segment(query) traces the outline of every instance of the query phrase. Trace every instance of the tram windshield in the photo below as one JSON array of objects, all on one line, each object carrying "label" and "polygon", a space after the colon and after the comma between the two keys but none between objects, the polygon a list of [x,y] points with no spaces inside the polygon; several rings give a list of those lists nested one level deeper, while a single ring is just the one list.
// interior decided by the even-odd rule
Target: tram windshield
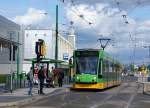
[{"label": "tram windshield", "polygon": [[76,68],[77,74],[83,74],[81,73],[88,74],[96,74],[98,61],[98,57],[94,56],[91,56],[87,57],[77,57],[76,60]]}]

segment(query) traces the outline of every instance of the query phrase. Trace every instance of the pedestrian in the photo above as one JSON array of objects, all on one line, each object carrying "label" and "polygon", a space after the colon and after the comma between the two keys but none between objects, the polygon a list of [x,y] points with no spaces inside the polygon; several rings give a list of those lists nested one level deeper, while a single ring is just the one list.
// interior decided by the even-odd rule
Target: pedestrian
[{"label": "pedestrian", "polygon": [[33,82],[33,70],[31,66],[29,73],[28,71],[27,76],[29,91],[28,89],[28,95],[32,95]]},{"label": "pedestrian", "polygon": [[56,87],[54,85],[54,77],[53,72],[53,68],[52,66],[52,70],[48,70],[47,85],[47,87],[54,87],[52,88]]},{"label": "pedestrian", "polygon": [[52,77],[53,81],[53,85],[56,86],[57,84],[57,69],[53,67],[51,67]]},{"label": "pedestrian", "polygon": [[61,70],[58,74],[58,83],[59,87],[62,87],[63,83],[64,74]]},{"label": "pedestrian", "polygon": [[52,78],[54,73],[53,74],[53,70],[54,68],[52,66],[51,70],[48,70],[48,77]]},{"label": "pedestrian", "polygon": [[40,94],[44,94],[43,90],[44,84],[45,75],[44,72],[44,66],[41,66],[41,68],[38,73],[38,77],[40,85],[39,95]]}]

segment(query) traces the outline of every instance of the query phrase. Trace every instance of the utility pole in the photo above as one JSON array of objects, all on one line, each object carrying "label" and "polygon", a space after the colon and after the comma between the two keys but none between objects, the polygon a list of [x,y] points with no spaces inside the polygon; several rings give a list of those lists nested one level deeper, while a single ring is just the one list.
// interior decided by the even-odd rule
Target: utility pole
[{"label": "utility pole", "polygon": [[150,64],[150,45],[146,46],[144,46],[144,48],[148,48],[148,49],[149,61],[148,61]]},{"label": "utility pole", "polygon": [[[104,50],[108,44],[111,39],[109,38],[99,38],[98,41],[100,41],[101,48],[103,49],[103,52]],[[107,87],[108,85],[108,73],[106,77],[107,77]],[[101,67],[102,65],[102,59],[101,61]],[[102,68],[101,70],[101,76],[102,74]]]},{"label": "utility pole", "polygon": [[58,56],[58,5],[56,5],[56,39],[55,52],[55,61],[56,59],[55,68],[59,67],[58,66],[58,62],[57,64]]},{"label": "utility pole", "polygon": [[11,77],[10,82],[10,91],[12,94],[13,90],[13,48],[12,37],[12,33],[10,33],[10,41],[11,39],[10,48],[10,59],[11,63],[10,64],[10,76],[11,74],[10,79]]},{"label": "utility pole", "polygon": [[[19,66],[20,62],[20,56],[19,51],[20,53],[19,44],[19,39],[20,41],[19,35],[19,31],[18,33],[18,37],[17,50],[17,87],[20,87],[18,86],[19,84],[19,77],[20,65]],[[21,84],[20,83],[20,85],[21,85]]]}]

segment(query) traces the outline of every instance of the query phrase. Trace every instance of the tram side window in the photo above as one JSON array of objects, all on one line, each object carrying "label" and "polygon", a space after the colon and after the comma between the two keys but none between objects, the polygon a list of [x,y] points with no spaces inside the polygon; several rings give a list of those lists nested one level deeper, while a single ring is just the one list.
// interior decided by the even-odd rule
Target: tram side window
[{"label": "tram side window", "polygon": [[115,72],[118,72],[118,68],[116,63],[115,66]]},{"label": "tram side window", "polygon": [[116,64],[112,63],[112,72],[115,72],[115,65]]},{"label": "tram side window", "polygon": [[103,70],[104,74],[105,72],[109,72],[109,61],[107,60],[103,60]]},{"label": "tram side window", "polygon": [[102,59],[99,59],[99,66],[98,73],[100,76],[101,72],[101,63]]},{"label": "tram side window", "polygon": [[109,62],[109,72],[113,72],[113,63],[111,62]]},{"label": "tram side window", "polygon": [[110,61],[106,60],[106,65],[105,69],[106,67],[106,72],[109,72],[109,62]]},{"label": "tram side window", "polygon": [[107,72],[106,71],[106,62],[107,61],[103,60],[102,69],[103,69],[103,73]]}]

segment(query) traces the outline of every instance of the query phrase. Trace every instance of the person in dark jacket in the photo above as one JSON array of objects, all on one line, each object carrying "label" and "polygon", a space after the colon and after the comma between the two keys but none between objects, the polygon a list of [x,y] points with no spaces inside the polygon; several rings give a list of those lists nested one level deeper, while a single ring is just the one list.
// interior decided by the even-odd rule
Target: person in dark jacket
[{"label": "person in dark jacket", "polygon": [[29,89],[28,94],[29,95],[33,96],[32,95],[33,82],[33,70],[31,66],[29,73],[28,71],[27,75],[28,85]]},{"label": "person in dark jacket", "polygon": [[44,94],[43,90],[44,84],[45,75],[44,72],[44,66],[41,66],[41,68],[38,73],[38,78],[40,82],[40,87],[39,94]]},{"label": "person in dark jacket", "polygon": [[59,87],[62,87],[63,83],[64,73],[62,71],[58,73],[58,81]]}]

